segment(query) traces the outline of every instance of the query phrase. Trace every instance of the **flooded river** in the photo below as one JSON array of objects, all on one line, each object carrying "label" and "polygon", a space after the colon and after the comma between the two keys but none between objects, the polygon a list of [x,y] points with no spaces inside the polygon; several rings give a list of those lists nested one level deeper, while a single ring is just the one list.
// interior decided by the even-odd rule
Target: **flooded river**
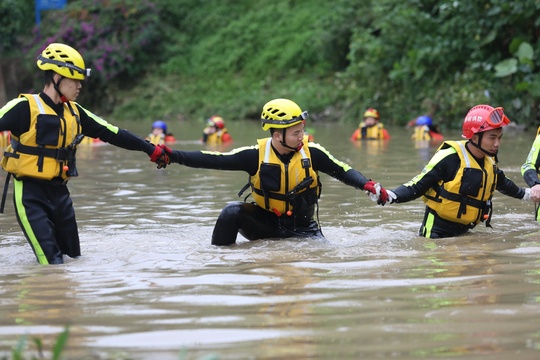
[{"label": "flooded river", "polygon": [[[540,226],[533,219],[534,205],[496,194],[494,200],[493,230],[481,225],[465,236],[434,241],[416,236],[425,209],[421,200],[379,207],[364,194],[322,174],[323,190],[319,213],[325,240],[300,239],[248,241],[240,236],[235,247],[216,247],[209,244],[216,217],[227,202],[238,200],[237,193],[247,181],[246,173],[193,169],[174,164],[158,171],[145,154],[105,145],[79,149],[79,177],[69,182],[79,224],[83,257],[55,266],[39,266],[17,224],[10,195],[4,215],[0,215],[0,357],[7,356],[23,335],[28,336],[28,354],[35,354],[34,337],[43,340],[45,350],[50,351],[58,335],[69,325],[70,334],[64,356],[70,359],[396,359],[540,359]],[[390,189],[415,176],[435,151],[434,147],[416,149],[405,129],[390,129],[391,141],[353,144],[348,140],[355,126],[314,124],[314,137],[334,155]],[[505,134],[499,158],[506,175],[522,186],[526,185],[519,172],[534,138],[534,131],[521,134]],[[194,150],[203,148],[196,142],[205,123],[197,124],[169,124],[179,142],[171,147]],[[254,144],[256,138],[265,136],[256,122],[229,122],[228,126],[235,140],[233,147]],[[150,130],[140,124],[127,127],[143,136]],[[456,131],[446,138],[460,139]]]}]

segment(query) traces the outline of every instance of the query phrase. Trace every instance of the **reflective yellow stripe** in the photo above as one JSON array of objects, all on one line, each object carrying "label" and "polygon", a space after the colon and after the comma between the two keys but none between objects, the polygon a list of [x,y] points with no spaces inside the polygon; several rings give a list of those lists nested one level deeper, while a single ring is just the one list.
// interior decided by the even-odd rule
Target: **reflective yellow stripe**
[{"label": "reflective yellow stripe", "polygon": [[26,98],[19,98],[21,97],[10,100],[8,103],[7,103],[1,108],[0,109],[0,118],[4,116],[5,112],[6,113],[14,107],[20,102],[24,101],[28,101],[27,100]]},{"label": "reflective yellow stripe", "polygon": [[115,134],[117,134],[119,130],[120,129],[116,126],[110,124],[105,120],[94,114],[88,110],[83,107],[79,104],[75,102],[75,105],[80,107],[87,115],[101,125],[106,127],[107,129]]},{"label": "reflective yellow stripe", "polygon": [[39,263],[45,265],[49,263],[34,233],[26,215],[26,210],[24,206],[22,201],[23,191],[23,182],[18,180],[14,179],[14,193],[16,205],[17,210],[20,221],[24,231],[27,235],[31,245],[34,250]]},{"label": "reflective yellow stripe", "polygon": [[316,148],[318,149],[327,155],[332,162],[341,167],[344,171],[345,172],[346,172],[353,168],[348,164],[342,161],[338,160],[324,148],[324,147],[317,143],[313,143],[311,142],[308,144],[309,148]]},{"label": "reflective yellow stripe", "polygon": [[32,94],[33,98],[34,98],[38,108],[40,112],[40,114],[45,114],[46,112],[40,98],[38,94]]},{"label": "reflective yellow stripe", "polygon": [[425,223],[424,226],[424,235],[426,238],[430,238],[431,236],[431,232],[434,222],[434,218],[435,218],[433,213],[429,212]]}]

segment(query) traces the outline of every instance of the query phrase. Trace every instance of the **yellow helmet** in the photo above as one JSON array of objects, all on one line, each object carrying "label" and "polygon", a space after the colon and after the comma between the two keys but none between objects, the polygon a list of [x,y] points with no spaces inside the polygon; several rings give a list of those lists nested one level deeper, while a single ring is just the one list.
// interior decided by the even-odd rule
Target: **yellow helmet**
[{"label": "yellow helmet", "polygon": [[83,58],[77,50],[67,45],[59,43],[50,43],[47,47],[37,58],[37,65],[42,71],[51,70],[67,78],[78,80],[84,80],[86,76],[90,76],[91,69],[86,69]]},{"label": "yellow helmet", "polygon": [[368,117],[372,117],[378,120],[380,118],[379,113],[376,109],[372,108],[369,108],[364,112],[363,117],[364,119]]},{"label": "yellow helmet", "polygon": [[308,111],[302,111],[300,107],[293,101],[286,99],[275,99],[266,103],[263,107],[261,117],[262,129],[265,131],[271,128],[287,128],[302,122],[309,117]]}]

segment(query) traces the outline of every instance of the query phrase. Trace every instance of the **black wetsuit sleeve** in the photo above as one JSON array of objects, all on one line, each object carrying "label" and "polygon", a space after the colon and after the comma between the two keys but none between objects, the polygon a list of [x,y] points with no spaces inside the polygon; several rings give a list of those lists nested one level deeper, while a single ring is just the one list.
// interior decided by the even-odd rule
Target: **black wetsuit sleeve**
[{"label": "black wetsuit sleeve", "polygon": [[524,171],[523,174],[524,181],[526,182],[529,187],[533,187],[535,185],[540,184],[540,178],[539,180],[538,174],[536,170],[529,170],[531,169]]},{"label": "black wetsuit sleeve", "polygon": [[18,137],[29,130],[30,124],[30,110],[28,101],[24,98],[17,98],[9,102],[3,107],[0,110],[0,131],[9,131]]},{"label": "black wetsuit sleeve", "polygon": [[309,143],[310,152],[313,163],[313,169],[324,173],[342,182],[347,185],[354,187],[358,189],[363,189],[364,185],[371,179],[367,178],[357,170],[354,169],[349,165],[335,158],[325,148],[318,144],[314,143]]},{"label": "black wetsuit sleeve", "polygon": [[530,188],[531,187],[537,184],[540,184],[540,180],[538,174],[538,169],[540,169],[540,136],[537,135],[532,145],[528,155],[525,162],[521,168],[521,172],[524,180]]},{"label": "black wetsuit sleeve", "polygon": [[503,171],[499,169],[497,172],[497,180],[496,189],[503,194],[512,197],[519,199],[523,198],[525,192],[524,188],[520,187],[507,177],[506,176]]},{"label": "black wetsuit sleeve", "polygon": [[83,134],[93,138],[98,138],[103,141],[128,150],[136,150],[143,151],[150,156],[153,153],[155,146],[147,141],[125,129],[120,129],[117,127],[110,124],[106,121],[77,104],[78,109],[80,114],[80,118]]},{"label": "black wetsuit sleeve", "polygon": [[392,191],[396,194],[397,198],[395,202],[401,203],[410,201],[418,198],[426,193],[430,188],[434,186],[440,181],[447,182],[451,180],[455,177],[460,166],[460,162],[459,155],[454,152],[450,149],[445,149],[437,153],[424,168],[421,173],[416,176],[408,182],[398,187]]},{"label": "black wetsuit sleeve", "polygon": [[196,168],[216,169],[223,170],[244,171],[251,175],[255,175],[258,169],[259,150],[255,146],[249,147],[238,148],[226,153],[211,151],[189,151],[173,150],[170,158],[172,163],[178,163],[189,167]]}]

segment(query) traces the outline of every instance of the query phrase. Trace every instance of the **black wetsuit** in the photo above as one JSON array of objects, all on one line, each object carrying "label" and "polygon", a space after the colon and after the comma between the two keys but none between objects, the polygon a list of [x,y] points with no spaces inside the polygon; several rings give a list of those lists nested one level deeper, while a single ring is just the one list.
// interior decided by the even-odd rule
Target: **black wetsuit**
[{"label": "black wetsuit", "polygon": [[[306,214],[295,214],[291,216],[279,216],[272,212],[264,209],[254,203],[236,202],[227,205],[222,211],[216,222],[212,237],[212,245],[228,245],[235,244],[238,232],[249,240],[268,238],[306,237],[318,237],[322,235],[319,225],[313,217],[313,212],[311,208],[307,210],[309,215],[306,219]],[[198,168],[243,171],[253,176],[257,173],[261,161],[259,157],[259,150],[257,146],[238,148],[228,153],[197,151],[190,152],[174,150],[170,161],[191,167]],[[358,171],[353,169],[348,165],[336,159],[321,146],[314,143],[309,143],[309,150],[313,169],[327,174],[350,186],[361,190],[369,180]],[[294,153],[280,156],[272,146],[272,149],[283,163],[288,163]]]},{"label": "black wetsuit", "polygon": [[[39,262],[43,264],[54,264],[63,263],[63,254],[73,257],[81,256],[78,230],[71,198],[65,181],[61,178],[57,178],[50,180],[43,180],[26,177],[14,180],[14,203],[18,221]],[[99,139],[125,149],[143,151],[150,156],[154,150],[155,146],[126,130],[119,129],[111,125],[77,104],[83,134],[90,137]],[[28,101],[21,101],[10,108],[4,107],[1,111],[6,111],[0,119],[0,131],[8,130],[18,138],[29,129],[31,121],[30,107]],[[40,93],[41,99],[61,117],[65,107],[61,104],[55,104],[46,94]]]}]

